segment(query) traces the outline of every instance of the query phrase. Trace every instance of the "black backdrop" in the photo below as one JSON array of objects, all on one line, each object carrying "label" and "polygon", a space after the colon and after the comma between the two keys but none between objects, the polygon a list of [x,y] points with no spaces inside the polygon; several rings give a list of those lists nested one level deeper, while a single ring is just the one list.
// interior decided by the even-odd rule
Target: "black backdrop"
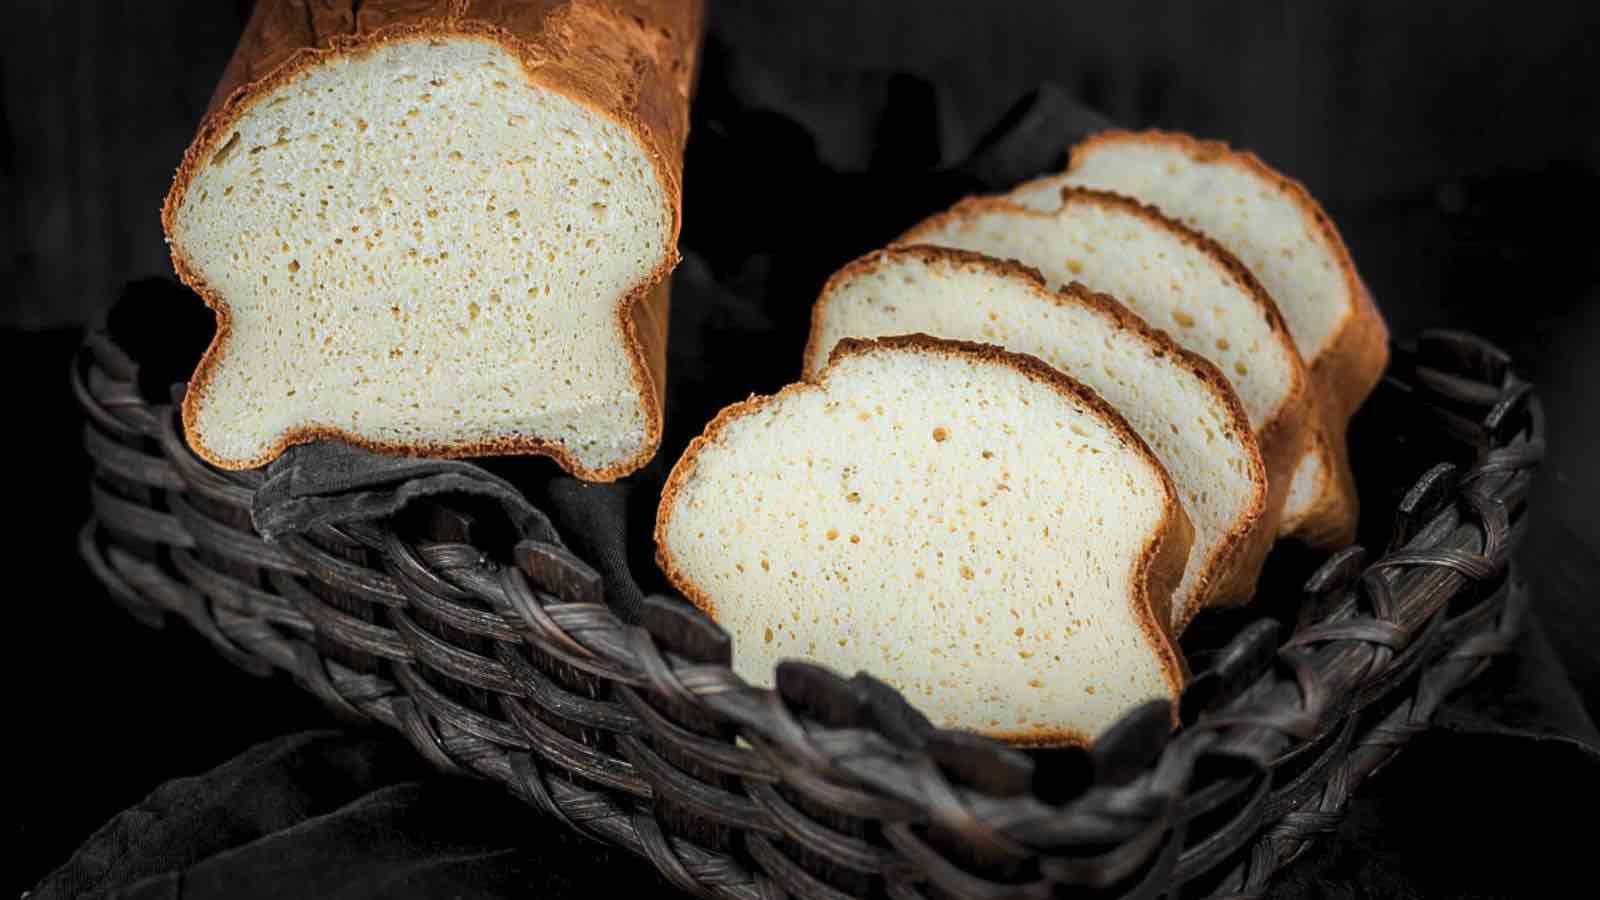
[{"label": "black backdrop", "polygon": [[[750,261],[796,241],[822,245],[815,257],[840,261],[871,248],[947,198],[898,196],[896,205],[864,209],[850,191],[813,191],[817,171],[857,172],[889,197],[895,184],[964,159],[1019,98],[1045,85],[1124,125],[1178,127],[1246,146],[1308,183],[1339,223],[1396,333],[1440,322],[1474,329],[1507,346],[1541,386],[1553,434],[1523,561],[1552,641],[1593,714],[1600,713],[1600,532],[1595,521],[1600,420],[1592,411],[1600,333],[1600,60],[1590,50],[1600,15],[1591,3],[1242,2],[1223,7],[1164,0],[1100,3],[725,0],[715,7],[687,172],[684,245],[733,296],[726,315],[754,315],[736,304],[740,286],[781,281],[795,301],[772,325],[795,322],[826,270],[760,271]],[[281,684],[262,684],[226,669],[186,634],[151,635],[121,618],[71,556],[71,534],[85,512],[75,417],[62,375],[77,332],[129,278],[169,271],[155,211],[240,26],[247,0],[81,2],[12,0],[5,23],[0,89],[0,277],[5,373],[14,415],[7,456],[8,677],[16,812],[7,824],[20,890],[58,863],[99,824],[167,779],[208,769],[260,739],[329,722],[319,709]],[[1426,810],[1480,813],[1504,790],[1491,746],[1479,746],[1482,783],[1462,797],[1459,783],[1435,778],[1426,742],[1384,779],[1414,778],[1412,793],[1358,811],[1354,828],[1371,827],[1373,817],[1430,823]],[[758,371],[733,391],[768,390],[794,375],[786,361]],[[200,706],[198,696],[229,697],[221,712]]]}]

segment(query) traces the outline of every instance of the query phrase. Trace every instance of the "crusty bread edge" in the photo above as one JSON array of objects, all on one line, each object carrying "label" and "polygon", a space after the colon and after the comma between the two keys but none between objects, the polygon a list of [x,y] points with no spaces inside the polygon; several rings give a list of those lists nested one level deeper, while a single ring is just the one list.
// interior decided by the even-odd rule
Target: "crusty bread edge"
[{"label": "crusty bread edge", "polygon": [[1350,302],[1349,312],[1321,354],[1307,361],[1327,441],[1323,451],[1330,477],[1329,491],[1318,492],[1321,500],[1296,522],[1288,523],[1298,537],[1315,547],[1339,546],[1354,538],[1359,509],[1344,436],[1347,423],[1376,386],[1389,362],[1389,332],[1374,300],[1355,267],[1351,253],[1333,221],[1303,183],[1274,169],[1253,152],[1234,148],[1221,140],[1202,140],[1186,133],[1157,130],[1134,131],[1114,129],[1094,134],[1072,148],[1066,172],[1070,173],[1083,154],[1102,144],[1142,143],[1164,144],[1178,149],[1197,162],[1220,164],[1248,172],[1272,184],[1312,221],[1339,265]]},{"label": "crusty bread edge", "polygon": [[[682,217],[681,177],[666,155],[681,156],[681,148],[662,148],[652,129],[630,112],[611,109],[545,72],[547,60],[510,32],[491,24],[468,20],[434,20],[388,26],[359,36],[334,36],[326,47],[303,47],[263,77],[240,86],[206,115],[186,152],[163,204],[161,216],[176,273],[216,313],[216,333],[191,377],[180,413],[189,445],[200,457],[222,469],[249,469],[267,464],[290,446],[329,437],[379,452],[452,458],[504,454],[543,454],[580,479],[609,482],[643,468],[658,450],[662,435],[665,371],[653,372],[650,351],[641,341],[635,308],[642,305],[651,313],[665,302],[668,278],[679,259],[675,248]],[[646,424],[645,442],[636,453],[617,463],[593,470],[581,464],[564,443],[526,435],[480,440],[436,442],[389,442],[356,435],[341,428],[319,425],[287,429],[264,453],[246,460],[228,459],[205,445],[197,427],[198,412],[210,387],[210,379],[225,356],[233,323],[224,299],[199,276],[174,238],[177,214],[194,176],[213,154],[220,140],[256,102],[319,64],[340,57],[356,56],[392,43],[449,38],[474,39],[499,45],[518,60],[531,87],[556,92],[628,129],[647,152],[671,211],[665,243],[669,251],[639,284],[619,298],[616,319],[642,405]]]},{"label": "crusty bread edge", "polygon": [[[1275,411],[1256,435],[1267,473],[1269,490],[1264,516],[1274,537],[1283,533],[1283,513],[1294,471],[1301,457],[1313,449],[1318,422],[1312,401],[1311,378],[1275,302],[1249,269],[1212,238],[1166,216],[1154,207],[1116,193],[1067,186],[1062,190],[1063,207],[1053,212],[1038,211],[1001,196],[970,196],[947,210],[927,218],[904,233],[895,243],[918,243],[918,235],[969,216],[993,212],[1037,218],[1057,217],[1071,203],[1096,204],[1115,207],[1164,229],[1212,259],[1250,297],[1266,321],[1284,358],[1290,362],[1293,382]],[[1248,559],[1238,571],[1253,584],[1270,548],[1270,542],[1253,550],[1259,557]],[[1250,596],[1243,586],[1224,593],[1242,601]]]},{"label": "crusty bread edge", "polygon": [[[1170,633],[1170,597],[1181,580],[1194,533],[1170,476],[1150,449],[1117,411],[1090,389],[1035,357],[1007,351],[994,345],[940,339],[922,333],[870,340],[843,339],[830,354],[829,363],[814,380],[793,383],[768,396],[755,395],[722,409],[688,447],[669,473],[658,506],[654,535],[657,564],[676,589],[711,618],[717,619],[716,603],[678,567],[665,538],[680,488],[696,469],[700,452],[716,441],[725,425],[783,397],[821,387],[837,359],[884,350],[912,349],[960,356],[971,360],[1002,363],[1092,409],[1159,474],[1166,495],[1162,520],[1134,565],[1135,594],[1130,600],[1136,621],[1159,660],[1172,704],[1173,724],[1177,724],[1177,702],[1188,671]],[[1076,729],[1060,728],[1019,732],[979,730],[983,734],[1020,745],[1037,746],[1087,745],[1091,738]]]},{"label": "crusty bread edge", "polygon": [[1157,130],[1136,131],[1113,129],[1094,134],[1073,147],[1066,172],[1070,173],[1082,155],[1103,144],[1139,143],[1164,144],[1179,149],[1196,162],[1220,164],[1251,173],[1272,184],[1312,221],[1339,265],[1350,302],[1350,311],[1330,342],[1316,358],[1308,360],[1317,387],[1333,399],[1331,411],[1348,419],[1380,380],[1388,360],[1388,330],[1371,295],[1357,271],[1347,245],[1331,218],[1302,182],[1276,170],[1251,151],[1233,148],[1225,141],[1200,139],[1186,133]]},{"label": "crusty bread edge", "polygon": [[1248,454],[1249,476],[1254,489],[1246,510],[1200,564],[1194,598],[1174,625],[1180,632],[1199,608],[1247,600],[1275,536],[1277,523],[1266,518],[1269,489],[1268,470],[1245,411],[1229,381],[1211,361],[1178,345],[1167,333],[1150,325],[1110,295],[1093,291],[1076,281],[1059,290],[1053,290],[1040,272],[1013,260],[1002,260],[975,252],[931,245],[907,244],[869,253],[845,265],[828,280],[811,309],[811,331],[804,350],[803,377],[819,371],[821,324],[837,291],[850,280],[902,260],[916,260],[930,266],[973,270],[1024,284],[1038,301],[1059,306],[1079,305],[1111,321],[1112,327],[1132,334],[1159,356],[1168,356],[1200,380],[1228,413],[1230,430],[1239,437]]}]

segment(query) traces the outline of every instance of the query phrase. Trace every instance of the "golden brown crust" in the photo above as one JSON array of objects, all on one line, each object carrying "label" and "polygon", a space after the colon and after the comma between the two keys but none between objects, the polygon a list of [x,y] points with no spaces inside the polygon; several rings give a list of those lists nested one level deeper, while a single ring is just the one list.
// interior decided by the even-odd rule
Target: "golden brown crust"
[{"label": "golden brown crust", "polygon": [[[1255,488],[1247,512],[1201,563],[1191,609],[1248,599],[1276,532],[1276,520],[1267,520],[1268,470],[1245,411],[1229,381],[1211,361],[1176,344],[1167,333],[1151,326],[1109,294],[1095,292],[1076,282],[1054,291],[1040,272],[1013,260],[1000,260],[969,250],[909,243],[870,253],[844,266],[826,283],[812,309],[812,329],[805,348],[803,373],[817,372],[822,315],[838,289],[850,279],[908,259],[948,270],[968,270],[1023,283],[1041,303],[1082,306],[1109,320],[1110,327],[1133,334],[1155,355],[1168,357],[1203,382],[1230,417],[1229,431],[1238,438],[1248,453],[1249,477]],[[1182,626],[1193,616],[1186,612]]]},{"label": "golden brown crust", "polygon": [[1068,174],[1085,154],[1100,146],[1130,143],[1160,144],[1180,150],[1196,162],[1224,165],[1248,172],[1273,185],[1312,221],[1339,265],[1350,302],[1350,312],[1325,348],[1306,359],[1314,392],[1319,396],[1317,411],[1322,427],[1318,451],[1324,457],[1326,476],[1313,509],[1294,523],[1295,535],[1314,547],[1341,546],[1354,538],[1359,509],[1344,436],[1347,423],[1374,388],[1388,365],[1388,328],[1357,271],[1348,248],[1330,217],[1301,182],[1275,170],[1252,152],[1234,149],[1224,141],[1202,140],[1180,132],[1110,130],[1094,135],[1072,148]]},{"label": "golden brown crust", "polygon": [[660,445],[665,378],[665,341],[669,292],[666,279],[679,260],[671,250],[644,280],[618,300],[617,323],[643,404],[647,429],[646,444],[630,459],[599,469],[585,469],[563,445],[529,435],[482,441],[396,444],[364,438],[328,426],[289,430],[261,456],[244,461],[223,458],[206,447],[194,424],[214,372],[225,354],[232,324],[226,302],[195,272],[176,237],[176,217],[191,179],[240,117],[258,100],[319,64],[398,42],[449,39],[479,40],[496,44],[518,59],[530,84],[569,97],[627,128],[647,150],[671,210],[665,245],[674,248],[681,227],[683,150],[688,128],[688,94],[693,80],[704,20],[704,0],[377,0],[307,3],[300,0],[264,0],[258,2],[165,199],[161,216],[177,273],[217,314],[217,333],[193,374],[181,413],[186,435],[196,454],[219,467],[239,469],[264,465],[289,446],[321,438],[339,439],[381,452],[450,457],[502,454],[549,455],[563,468],[586,480],[611,481],[644,466]]},{"label": "golden brown crust", "polygon": [[[665,538],[679,490],[696,468],[700,452],[716,440],[727,423],[795,393],[816,389],[825,381],[834,362],[847,356],[898,350],[915,350],[1007,365],[1077,403],[1085,405],[1112,428],[1119,438],[1147,461],[1159,475],[1166,495],[1162,521],[1134,565],[1135,594],[1130,599],[1136,621],[1160,660],[1173,704],[1173,722],[1177,723],[1177,700],[1186,678],[1186,667],[1169,630],[1171,593],[1180,581],[1193,538],[1193,529],[1169,475],[1146,444],[1114,408],[1087,387],[1033,356],[1010,352],[993,345],[941,339],[923,333],[867,340],[848,338],[838,342],[817,380],[793,383],[768,396],[755,395],[724,408],[689,445],[668,475],[658,506],[654,536],[658,566],[678,591],[714,619],[718,616],[715,604],[677,565]],[[1069,729],[1016,732],[980,732],[995,738],[1037,747],[1088,742],[1081,733]]]},{"label": "golden brown crust", "polygon": [[[1211,258],[1248,295],[1270,330],[1283,358],[1289,362],[1292,381],[1283,398],[1256,436],[1267,475],[1268,491],[1263,511],[1264,529],[1274,536],[1278,534],[1294,470],[1314,439],[1319,421],[1306,399],[1312,396],[1310,375],[1296,348],[1278,307],[1253,274],[1229,252],[1210,237],[1168,217],[1155,208],[1128,197],[1108,192],[1071,187],[1062,189],[1062,210],[1046,212],[1024,207],[1003,197],[970,197],[916,225],[896,240],[896,245],[915,244],[927,234],[976,215],[995,213],[1045,219],[1052,218],[1072,204],[1101,205],[1125,211],[1162,229]],[[1241,603],[1249,599],[1271,545],[1271,541],[1251,545],[1219,593],[1220,604]],[[1179,634],[1192,614],[1179,624]]]}]

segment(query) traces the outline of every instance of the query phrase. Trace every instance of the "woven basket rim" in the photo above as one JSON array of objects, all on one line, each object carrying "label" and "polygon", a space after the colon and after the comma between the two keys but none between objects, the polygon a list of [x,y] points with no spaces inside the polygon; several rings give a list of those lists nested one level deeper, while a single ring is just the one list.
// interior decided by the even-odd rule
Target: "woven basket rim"
[{"label": "woven basket rim", "polygon": [[[92,484],[97,518],[81,535],[83,553],[116,597],[146,620],[152,606],[180,612],[232,660],[257,672],[281,667],[347,715],[377,717],[402,730],[441,769],[471,771],[453,755],[475,742],[557,755],[570,770],[586,757],[582,742],[561,743],[532,721],[503,722],[462,706],[412,671],[420,666],[512,694],[538,682],[503,653],[493,665],[413,624],[394,631],[321,611],[294,590],[302,580],[366,588],[384,605],[461,616],[459,623],[524,643],[615,686],[615,707],[573,705],[574,721],[636,730],[617,738],[634,777],[624,779],[595,759],[580,774],[636,799],[646,792],[694,798],[704,787],[661,757],[661,747],[691,748],[717,769],[741,773],[749,796],[707,792],[708,817],[746,833],[748,855],[785,884],[832,891],[772,847],[803,820],[769,784],[824,797],[882,823],[883,847],[813,833],[851,863],[932,883],[959,896],[1048,891],[1053,884],[1112,885],[1152,864],[1179,884],[1207,871],[1259,834],[1251,821],[1230,822],[1195,846],[1184,847],[1186,825],[1235,801],[1257,811],[1272,791],[1271,771],[1319,748],[1325,766],[1343,764],[1358,782],[1394,754],[1372,741],[1352,749],[1359,716],[1398,682],[1423,672],[1418,696],[1436,707],[1444,690],[1476,674],[1515,635],[1525,600],[1506,568],[1520,530],[1519,510],[1543,447],[1543,421],[1536,397],[1498,349],[1458,332],[1433,331],[1397,347],[1388,383],[1406,392],[1436,394],[1440,430],[1471,437],[1479,450],[1473,466],[1435,465],[1401,501],[1392,546],[1369,562],[1358,548],[1334,553],[1308,582],[1318,620],[1282,640],[1271,622],[1245,627],[1185,689],[1182,728],[1168,735],[1163,702],[1133,710],[1086,752],[1097,780],[1062,803],[1037,793],[1028,759],[988,739],[931,729],[895,691],[867,677],[847,679],[806,663],[779,667],[775,689],[752,688],[727,667],[727,637],[683,601],[655,600],[642,625],[627,625],[592,595],[563,595],[554,570],[587,568],[575,558],[477,568],[458,564],[477,548],[447,541],[408,542],[377,524],[347,527],[338,537],[391,560],[386,581],[298,536],[270,546],[246,531],[221,529],[182,497],[246,508],[260,473],[216,471],[187,452],[169,404],[150,405],[137,395],[137,366],[102,335],[91,335],[73,365],[73,387],[87,414],[86,445],[103,470],[171,496],[170,510],[158,514]],[[326,658],[309,662],[278,646],[243,647],[200,610],[153,565],[130,558],[105,537],[107,522],[136,523],[166,547],[193,595],[211,597],[195,553],[217,552],[270,572],[270,586],[235,609],[293,635],[338,632],[363,650],[392,660],[410,711],[352,701],[344,687],[373,679]],[[679,886],[723,896],[744,895],[679,870],[689,857],[709,866],[717,854],[674,836],[648,835],[630,818],[631,835],[601,834],[647,855]],[[968,872],[929,842],[928,828],[946,830],[994,857],[1030,858],[1030,882],[1002,884]],[[1310,827],[1276,836],[1273,852],[1243,866],[1229,884],[1248,890],[1309,845]],[[744,747],[694,734],[658,710],[659,700],[691,707],[737,730]],[[488,773],[570,823],[563,801],[509,763]],[[1454,596],[1477,583],[1499,583],[1469,608],[1449,618],[1440,613]],[[1191,791],[1197,766],[1236,759],[1239,772]],[[153,452],[130,450],[117,439],[147,442]]]}]

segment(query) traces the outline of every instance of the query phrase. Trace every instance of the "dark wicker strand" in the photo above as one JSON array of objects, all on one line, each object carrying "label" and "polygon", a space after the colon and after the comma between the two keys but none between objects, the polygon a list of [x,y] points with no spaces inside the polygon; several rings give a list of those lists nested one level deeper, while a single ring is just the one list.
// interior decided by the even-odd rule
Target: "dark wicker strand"
[{"label": "dark wicker strand", "polygon": [[[1283,642],[1269,622],[1248,627],[1198,671],[1183,699],[1183,729],[1170,734],[1149,709],[1131,711],[1086,757],[1094,779],[1075,795],[1051,802],[1034,793],[1034,763],[980,738],[935,730],[893,691],[870,678],[841,679],[815,667],[779,668],[777,692],[749,687],[726,666],[726,636],[673,602],[654,603],[642,626],[624,624],[605,605],[597,573],[565,549],[524,540],[503,563],[467,540],[409,540],[383,522],[360,522],[267,544],[245,528],[259,472],[219,472],[185,449],[171,407],[139,396],[136,363],[97,333],[73,365],[73,387],[88,416],[84,442],[100,473],[91,488],[97,522],[79,536],[82,555],[121,605],[152,625],[167,611],[183,618],[230,660],[257,674],[281,668],[343,716],[374,719],[400,731],[438,768],[486,777],[581,832],[643,855],[677,886],[710,897],[846,896],[837,883],[899,897],[1044,897],[1067,885],[1100,896],[1153,897],[1190,883],[1217,895],[1257,895],[1273,873],[1336,825],[1351,793],[1425,727],[1446,697],[1511,645],[1527,599],[1506,571],[1522,529],[1520,509],[1543,449],[1539,404],[1499,352],[1467,336],[1438,332],[1398,350],[1388,383],[1476,453],[1469,466],[1435,466],[1400,503],[1389,551],[1372,559],[1355,547],[1334,555],[1312,580],[1300,628]],[[670,801],[665,819],[649,806]]]}]

